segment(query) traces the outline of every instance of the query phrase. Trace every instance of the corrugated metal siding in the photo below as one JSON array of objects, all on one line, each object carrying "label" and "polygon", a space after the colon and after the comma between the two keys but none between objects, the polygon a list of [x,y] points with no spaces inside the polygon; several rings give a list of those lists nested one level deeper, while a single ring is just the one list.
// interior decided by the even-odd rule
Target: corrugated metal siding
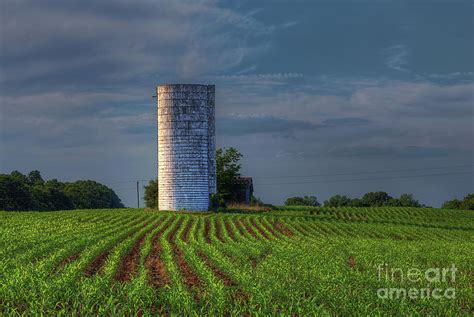
[{"label": "corrugated metal siding", "polygon": [[163,85],[157,87],[158,109],[157,113],[158,127],[158,180],[159,192],[158,204],[160,210],[207,210],[209,205],[209,193],[215,192],[215,153],[214,86],[202,85]]}]

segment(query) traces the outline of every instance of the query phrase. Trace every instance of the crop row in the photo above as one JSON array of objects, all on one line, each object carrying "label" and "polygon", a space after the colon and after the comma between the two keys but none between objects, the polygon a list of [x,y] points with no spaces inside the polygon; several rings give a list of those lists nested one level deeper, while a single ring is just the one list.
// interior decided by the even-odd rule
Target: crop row
[{"label": "crop row", "polygon": [[[265,314],[291,313],[298,314],[338,312],[342,314],[356,311],[367,314],[392,309],[391,303],[381,303],[374,307],[365,306],[354,307],[344,302],[352,291],[353,285],[344,291],[344,282],[374,286],[378,283],[371,271],[376,257],[372,250],[384,247],[378,251],[395,253],[404,266],[408,257],[394,249],[414,251],[412,243],[426,250],[433,250],[437,247],[452,248],[446,253],[447,259],[457,259],[461,269],[469,267],[469,261],[464,257],[471,245],[463,242],[472,239],[472,231],[461,228],[447,229],[434,225],[370,222],[325,219],[306,215],[289,215],[273,213],[262,215],[232,214],[175,214],[162,212],[126,211],[120,212],[104,211],[100,212],[80,212],[76,215],[67,213],[64,220],[53,213],[41,215],[50,221],[34,221],[38,214],[27,214],[25,218],[7,219],[14,229],[0,238],[0,244],[8,247],[1,250],[0,267],[4,273],[0,277],[0,313],[37,314],[70,314],[76,312],[86,315],[105,314],[127,314],[200,313],[212,315],[260,313]],[[462,291],[466,289],[471,271],[463,269],[458,282]],[[458,301],[447,306],[448,312],[458,305],[468,305],[469,297],[461,294]],[[375,293],[363,293],[361,299],[376,302]],[[414,308],[438,312],[445,306],[421,307]],[[434,258],[426,261],[442,262],[448,260]]]}]

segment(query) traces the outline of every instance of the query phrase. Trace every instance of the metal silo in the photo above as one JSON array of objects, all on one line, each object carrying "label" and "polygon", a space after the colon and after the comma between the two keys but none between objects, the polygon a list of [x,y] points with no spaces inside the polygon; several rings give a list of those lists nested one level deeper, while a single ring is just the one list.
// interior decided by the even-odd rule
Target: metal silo
[{"label": "metal silo", "polygon": [[216,189],[215,154],[215,121],[214,117],[215,89],[214,85],[177,84],[161,85],[157,87],[157,98],[158,108],[157,112],[158,130],[158,204],[159,210],[208,210],[210,193],[215,193]]}]

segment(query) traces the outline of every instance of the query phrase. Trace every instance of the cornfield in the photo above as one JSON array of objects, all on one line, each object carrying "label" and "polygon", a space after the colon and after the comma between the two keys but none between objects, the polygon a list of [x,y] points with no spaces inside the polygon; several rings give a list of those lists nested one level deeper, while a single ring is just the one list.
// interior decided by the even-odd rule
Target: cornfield
[{"label": "cornfield", "polygon": [[[0,212],[0,314],[11,315],[161,315],[165,314],[194,315],[390,315],[401,314],[472,315],[473,309],[474,212],[413,208],[335,208],[283,207],[276,211],[261,213],[176,213],[136,209],[47,212]],[[423,278],[414,282],[402,275],[380,278],[380,266],[400,269],[401,273],[412,269],[447,268],[454,264],[457,269],[455,280],[429,281]],[[451,288],[455,290],[455,298],[379,298],[379,288]]]}]

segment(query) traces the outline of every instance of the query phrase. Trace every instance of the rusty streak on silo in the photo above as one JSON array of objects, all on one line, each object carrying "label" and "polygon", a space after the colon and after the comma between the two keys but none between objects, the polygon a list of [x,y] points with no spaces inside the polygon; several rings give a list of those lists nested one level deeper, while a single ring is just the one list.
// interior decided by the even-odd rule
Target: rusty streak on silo
[{"label": "rusty streak on silo", "polygon": [[216,192],[215,134],[215,85],[179,84],[157,86],[158,155],[158,206],[160,210],[208,210],[209,204],[209,195]]}]

